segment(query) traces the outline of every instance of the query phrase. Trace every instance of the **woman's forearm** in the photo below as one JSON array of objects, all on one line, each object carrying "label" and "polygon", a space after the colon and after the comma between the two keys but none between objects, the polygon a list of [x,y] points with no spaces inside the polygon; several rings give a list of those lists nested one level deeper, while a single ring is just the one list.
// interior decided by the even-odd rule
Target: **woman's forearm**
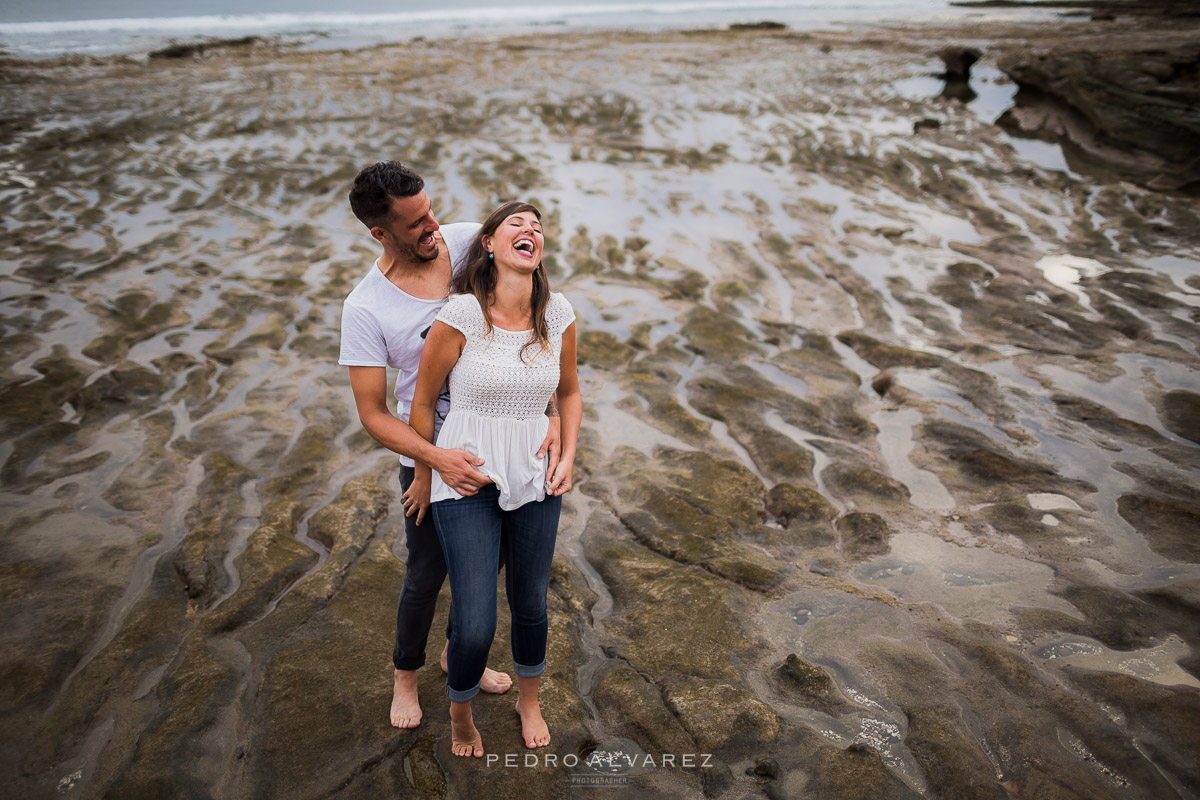
[{"label": "woman's forearm", "polygon": [[574,458],[576,450],[582,415],[582,403],[581,394],[577,391],[569,394],[559,394],[558,399],[561,427],[562,458]]}]

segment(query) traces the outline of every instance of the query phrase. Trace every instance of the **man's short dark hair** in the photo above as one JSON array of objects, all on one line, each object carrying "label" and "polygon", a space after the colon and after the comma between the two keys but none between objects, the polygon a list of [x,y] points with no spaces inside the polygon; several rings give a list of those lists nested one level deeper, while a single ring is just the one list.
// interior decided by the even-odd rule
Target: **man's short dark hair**
[{"label": "man's short dark hair", "polygon": [[424,180],[405,165],[395,161],[385,161],[376,163],[361,170],[356,177],[349,193],[349,200],[353,213],[368,229],[386,224],[389,220],[393,199],[410,197],[419,193],[424,187]]}]

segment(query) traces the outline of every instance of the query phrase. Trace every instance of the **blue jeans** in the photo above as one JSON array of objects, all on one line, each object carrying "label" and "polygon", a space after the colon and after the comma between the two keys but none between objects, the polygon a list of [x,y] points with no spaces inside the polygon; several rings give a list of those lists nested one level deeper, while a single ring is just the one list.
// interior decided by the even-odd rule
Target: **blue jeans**
[{"label": "blue jeans", "polygon": [[447,684],[452,702],[469,702],[478,691],[496,629],[496,574],[502,558],[505,566],[505,586],[511,617],[511,631],[514,668],[519,677],[538,677],[544,672],[548,625],[546,607],[546,597],[561,507],[561,497],[548,496],[541,502],[531,502],[511,511],[503,511],[498,505],[499,489],[488,483],[473,496],[435,502],[432,506],[435,522],[451,584],[453,627],[449,639]]}]

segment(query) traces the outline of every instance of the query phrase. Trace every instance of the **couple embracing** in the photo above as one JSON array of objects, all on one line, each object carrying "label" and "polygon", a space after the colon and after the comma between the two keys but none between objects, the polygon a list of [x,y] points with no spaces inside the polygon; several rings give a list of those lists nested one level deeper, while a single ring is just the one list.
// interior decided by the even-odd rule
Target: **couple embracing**
[{"label": "couple embracing", "polygon": [[[380,162],[358,173],[349,196],[352,210],[384,251],[344,302],[340,364],[348,366],[360,422],[377,442],[400,454],[407,557],[397,614],[391,723],[400,728],[416,727],[423,717],[417,694],[417,670],[422,666],[438,593],[448,573],[453,597],[442,660],[450,701],[452,752],[462,756],[483,756],[482,739],[472,721],[471,700],[481,690],[502,694],[512,686],[509,676],[485,668],[496,625],[496,581],[502,566],[511,618],[511,645],[518,686],[516,708],[527,748],[546,746],[551,738],[538,703],[538,687],[545,665],[547,630],[546,596],[563,494],[570,488],[582,407],[576,368],[576,330],[573,310],[563,294],[551,293],[542,259],[544,243],[539,211],[528,203],[507,202],[481,223],[437,224],[422,178],[397,162]],[[394,387],[398,417],[388,410],[386,367],[400,370]]]}]

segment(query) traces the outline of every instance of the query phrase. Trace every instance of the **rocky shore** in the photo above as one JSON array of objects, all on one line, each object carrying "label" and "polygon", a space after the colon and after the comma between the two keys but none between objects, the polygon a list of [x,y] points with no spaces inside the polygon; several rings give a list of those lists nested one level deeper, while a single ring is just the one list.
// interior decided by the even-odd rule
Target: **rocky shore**
[{"label": "rocky shore", "polygon": [[[1005,22],[982,13],[973,23],[806,33],[761,27],[643,35],[594,33],[411,43],[353,51],[307,52],[250,40],[152,58],[0,63],[0,299],[0,611],[0,788],[10,797],[385,797],[1034,798],[1185,798],[1200,795],[1200,352],[1200,211],[1193,137],[1199,28],[1176,17],[1077,18],[1059,25]],[[442,678],[434,665],[421,678],[427,720],[413,732],[388,726],[391,636],[404,553],[395,459],[361,431],[337,353],[340,303],[375,255],[344,203],[348,182],[365,162],[402,158],[426,175],[440,220],[478,219],[503,199],[528,198],[546,211],[550,274],[578,311],[585,414],[577,487],[567,501],[550,595],[552,636],[543,704],[555,741],[530,760],[508,696],[482,699],[476,719],[494,761],[451,757]],[[944,49],[977,49],[965,90],[946,91]],[[490,666],[508,669],[507,628],[502,620]]]}]

